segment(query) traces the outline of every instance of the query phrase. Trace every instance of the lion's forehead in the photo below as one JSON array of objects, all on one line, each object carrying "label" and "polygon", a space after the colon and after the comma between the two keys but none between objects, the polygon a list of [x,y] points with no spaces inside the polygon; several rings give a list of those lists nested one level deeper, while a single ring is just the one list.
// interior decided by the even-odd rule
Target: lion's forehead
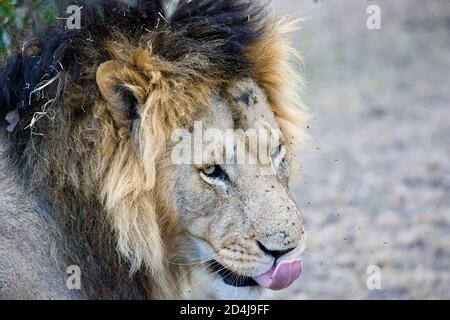
[{"label": "lion's forehead", "polygon": [[231,129],[239,130],[260,129],[279,129],[278,124],[275,118],[274,113],[265,93],[253,79],[244,79],[234,83],[221,94],[215,97],[212,108],[210,112],[201,116],[201,121],[205,121],[206,127],[222,130]]},{"label": "lion's forehead", "polygon": [[[201,114],[193,125],[195,131],[201,125],[204,148],[209,147],[213,144],[216,146],[215,153],[225,153],[230,159],[234,159],[237,146],[243,144],[252,145],[252,143],[258,143],[256,150],[258,153],[262,142],[266,143],[265,147],[270,148],[273,141],[275,145],[282,139],[282,135],[272,109],[263,90],[251,79],[245,79],[235,83],[223,92],[215,96],[211,107],[209,110]],[[253,156],[247,152],[246,156]]]}]

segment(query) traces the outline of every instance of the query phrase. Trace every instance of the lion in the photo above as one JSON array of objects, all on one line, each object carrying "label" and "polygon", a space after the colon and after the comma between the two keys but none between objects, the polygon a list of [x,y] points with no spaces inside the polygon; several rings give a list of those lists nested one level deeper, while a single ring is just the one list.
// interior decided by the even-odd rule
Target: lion
[{"label": "lion", "polygon": [[[1,164],[0,249],[0,297],[7,299],[175,299],[187,297],[199,278],[206,278],[220,298],[257,299],[267,291],[286,289],[302,272],[301,258],[306,238],[303,218],[288,188],[298,146],[304,142],[307,114],[296,91],[297,77],[293,64],[297,53],[288,46],[285,34],[296,28],[296,22],[275,17],[265,5],[254,1],[234,0],[201,0],[181,1],[170,15],[165,9],[165,2],[154,0],[140,0],[133,6],[117,1],[91,1],[82,8],[81,29],[69,29],[62,23],[37,32],[16,46],[4,63],[0,73]],[[205,129],[282,132],[278,143],[270,145],[269,164],[263,164],[247,149],[255,163],[219,163],[206,157],[199,162],[176,164],[173,160],[173,151],[181,143],[172,136],[180,128],[191,134],[199,121]],[[213,143],[220,154],[234,155],[235,146],[218,141]]]}]

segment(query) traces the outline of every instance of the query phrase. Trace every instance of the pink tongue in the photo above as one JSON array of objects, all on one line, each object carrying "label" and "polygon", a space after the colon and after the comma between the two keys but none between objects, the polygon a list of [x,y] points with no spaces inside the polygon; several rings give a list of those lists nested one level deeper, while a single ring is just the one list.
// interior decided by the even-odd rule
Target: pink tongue
[{"label": "pink tongue", "polygon": [[272,267],[272,269],[260,276],[252,278],[262,287],[273,290],[280,290],[284,289],[288,287],[301,275],[302,271],[302,264],[300,259],[296,259],[294,260],[284,261],[277,265]]}]

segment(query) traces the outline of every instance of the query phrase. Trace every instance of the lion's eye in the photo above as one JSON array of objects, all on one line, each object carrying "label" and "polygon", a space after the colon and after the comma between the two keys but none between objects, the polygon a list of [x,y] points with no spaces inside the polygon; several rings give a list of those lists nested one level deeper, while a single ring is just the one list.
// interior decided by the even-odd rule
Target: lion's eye
[{"label": "lion's eye", "polygon": [[218,165],[209,165],[205,167],[201,170],[201,174],[203,178],[209,182],[209,183],[216,179],[224,180],[224,181],[228,180],[228,176],[226,172]]},{"label": "lion's eye", "polygon": [[217,166],[211,165],[209,166],[207,166],[202,169],[202,171],[205,175],[210,176],[211,176],[216,172],[217,168]]}]

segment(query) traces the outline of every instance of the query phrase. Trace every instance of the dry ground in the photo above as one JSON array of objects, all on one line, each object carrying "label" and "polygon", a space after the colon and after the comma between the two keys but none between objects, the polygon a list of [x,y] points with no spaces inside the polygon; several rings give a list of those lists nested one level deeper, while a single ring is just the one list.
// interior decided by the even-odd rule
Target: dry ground
[{"label": "dry ground", "polygon": [[[397,1],[323,0],[317,4],[310,0],[274,0],[273,5],[277,12],[312,17],[293,38],[296,47],[302,51],[305,63],[303,70],[308,88],[303,94],[315,117],[310,126],[311,142],[304,151],[303,182],[294,188],[296,196],[306,218],[309,231],[308,253],[304,255],[304,275],[292,288],[276,296],[282,299],[366,299],[450,298],[450,2],[410,0]],[[371,4],[380,5],[382,15],[382,30],[369,31],[366,27],[366,7]],[[369,290],[366,285],[367,269],[371,264],[381,267],[381,290]]]}]

